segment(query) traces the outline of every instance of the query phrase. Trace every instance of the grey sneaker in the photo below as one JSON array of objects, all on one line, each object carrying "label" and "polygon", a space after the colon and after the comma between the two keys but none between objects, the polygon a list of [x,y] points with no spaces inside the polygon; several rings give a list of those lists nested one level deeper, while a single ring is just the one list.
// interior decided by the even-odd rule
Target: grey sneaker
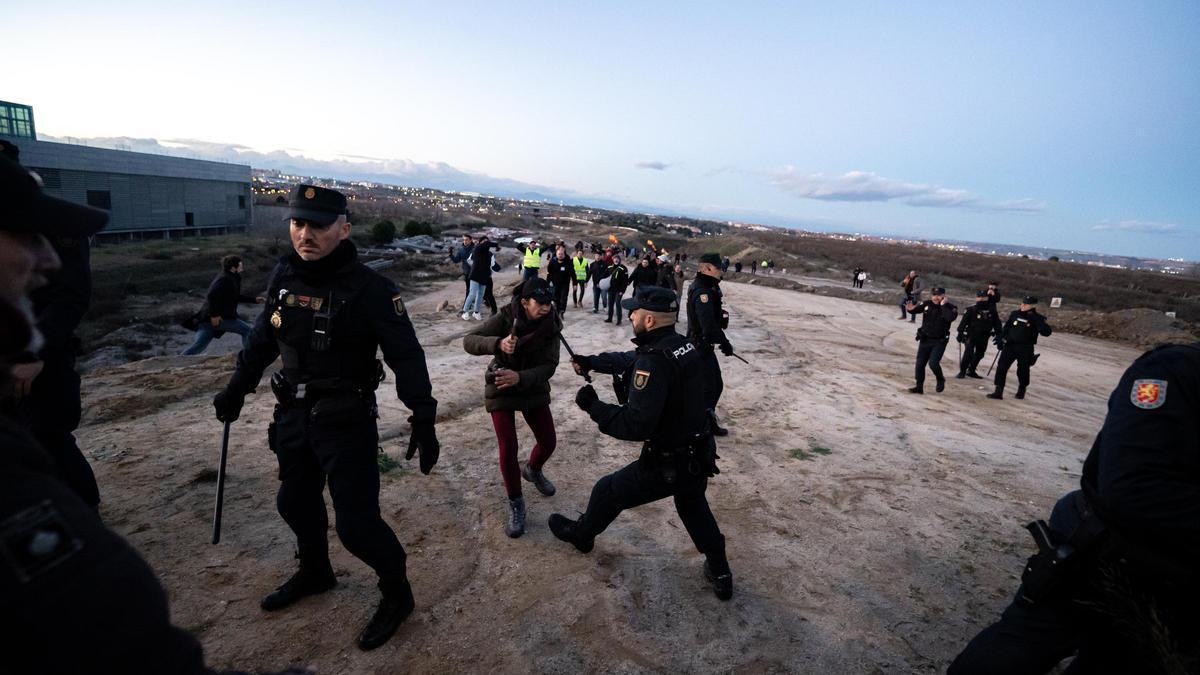
[{"label": "grey sneaker", "polygon": [[522,536],[525,530],[526,517],[525,502],[523,497],[518,497],[509,500],[509,511],[505,529],[507,536],[514,538]]},{"label": "grey sneaker", "polygon": [[524,480],[531,482],[542,495],[547,496],[552,496],[556,493],[556,489],[553,483],[545,476],[543,471],[534,471],[529,463],[524,463],[521,471],[521,475]]}]

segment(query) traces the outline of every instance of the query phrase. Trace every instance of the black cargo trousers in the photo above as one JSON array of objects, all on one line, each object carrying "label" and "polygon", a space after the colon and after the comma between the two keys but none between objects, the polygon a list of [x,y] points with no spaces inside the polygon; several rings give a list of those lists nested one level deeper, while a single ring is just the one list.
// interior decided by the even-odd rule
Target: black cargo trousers
[{"label": "black cargo trousers", "polygon": [[298,556],[303,566],[328,567],[328,518],[323,493],[327,481],[334,508],[336,531],[345,548],[376,571],[382,586],[401,583],[406,577],[406,553],[393,531],[381,517],[379,502],[380,481],[377,460],[378,436],[374,393],[344,393],[317,399],[278,404],[268,432],[270,444],[278,459],[280,485],[277,497],[277,510],[297,536]]},{"label": "black cargo trousers", "polygon": [[673,498],[677,513],[698,551],[708,557],[718,575],[728,571],[728,565],[725,561],[725,541],[706,498],[708,477],[703,473],[691,473],[681,466],[668,481],[668,476],[644,453],[642,457],[619,470],[600,479],[593,488],[586,510],[579,522],[585,532],[593,537],[603,532],[623,511],[669,497]]}]

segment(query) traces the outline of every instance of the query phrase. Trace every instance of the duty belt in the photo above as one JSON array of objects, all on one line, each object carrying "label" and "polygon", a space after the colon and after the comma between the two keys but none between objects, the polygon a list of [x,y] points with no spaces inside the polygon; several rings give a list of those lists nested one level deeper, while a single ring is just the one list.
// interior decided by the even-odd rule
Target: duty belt
[{"label": "duty belt", "polygon": [[374,382],[358,382],[341,378],[330,378],[316,379],[298,383],[291,383],[282,372],[276,372],[271,379],[271,388],[280,404],[289,405],[299,401],[312,400],[332,394],[347,393],[357,393],[364,394],[372,391],[376,388]]}]

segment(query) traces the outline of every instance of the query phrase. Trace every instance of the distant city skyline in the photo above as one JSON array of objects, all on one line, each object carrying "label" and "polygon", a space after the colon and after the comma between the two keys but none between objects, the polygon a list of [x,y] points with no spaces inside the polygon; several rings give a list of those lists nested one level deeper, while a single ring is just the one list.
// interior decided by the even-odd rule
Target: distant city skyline
[{"label": "distant city skyline", "polygon": [[1149,257],[1200,259],[1200,47],[1200,4],[1008,3],[781,7],[612,3],[597,5],[452,3],[429,7],[347,2],[332,12],[326,3],[214,3],[191,7],[134,2],[108,6],[75,1],[9,7],[11,31],[0,51],[10,62],[0,98],[34,106],[40,136],[202,139],[207,152],[235,146],[281,160],[279,150],[319,166],[340,158],[343,170],[384,168],[398,176],[428,176],[574,195],[701,216],[841,231],[1008,243]]}]

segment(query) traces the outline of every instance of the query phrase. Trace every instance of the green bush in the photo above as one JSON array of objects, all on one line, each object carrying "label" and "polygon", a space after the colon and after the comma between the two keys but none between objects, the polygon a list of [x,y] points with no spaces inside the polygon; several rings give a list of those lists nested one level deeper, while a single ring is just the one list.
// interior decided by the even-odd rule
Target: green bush
[{"label": "green bush", "polygon": [[376,223],[372,228],[372,238],[375,243],[382,244],[386,244],[390,243],[396,238],[397,228],[390,220],[383,220]]},{"label": "green bush", "polygon": [[414,220],[409,220],[404,227],[404,233],[406,237],[411,237],[421,235],[428,235],[432,236],[434,233],[433,227],[431,223]]}]

